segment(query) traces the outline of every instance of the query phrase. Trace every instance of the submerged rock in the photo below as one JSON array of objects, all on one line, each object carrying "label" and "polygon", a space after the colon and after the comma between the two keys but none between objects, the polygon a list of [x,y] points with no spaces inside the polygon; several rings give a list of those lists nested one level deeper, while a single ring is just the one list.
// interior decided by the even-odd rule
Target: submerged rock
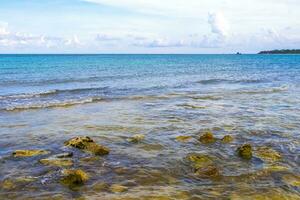
[{"label": "submerged rock", "polygon": [[128,189],[128,187],[117,184],[113,184],[112,186],[111,184],[110,191],[114,193],[119,193],[126,192]]},{"label": "submerged rock", "polygon": [[10,190],[15,188],[17,186],[13,183],[14,182],[8,179],[6,179],[0,184],[1,188],[2,188],[6,190]]},{"label": "submerged rock", "polygon": [[201,168],[197,169],[195,173],[197,175],[201,177],[218,177],[220,175],[219,171],[217,167],[213,165],[208,165],[208,166]]},{"label": "submerged rock", "polygon": [[277,161],[281,159],[281,157],[280,153],[279,153],[273,149],[268,147],[258,147],[255,152],[256,156],[266,161],[273,162]]},{"label": "submerged rock", "polygon": [[107,183],[103,182],[99,182],[95,184],[92,186],[92,189],[97,192],[101,192],[106,191],[109,189],[109,185]]},{"label": "submerged rock", "polygon": [[190,154],[192,155],[188,155],[187,159],[191,162],[191,166],[193,167],[195,174],[201,177],[216,177],[220,175],[218,168],[215,165],[213,161],[209,156],[201,154]]},{"label": "submerged rock", "polygon": [[130,138],[126,140],[133,143],[137,143],[140,142],[145,139],[145,135],[141,134],[137,134],[135,135],[134,135]]},{"label": "submerged rock", "polygon": [[42,155],[49,154],[50,152],[51,151],[41,150],[17,150],[13,152],[13,156],[16,157],[29,157],[33,156]]},{"label": "submerged rock", "polygon": [[83,185],[89,178],[88,174],[84,172],[85,171],[79,169],[77,170],[72,170],[66,169],[62,171],[62,174],[63,176],[61,180],[61,183],[65,185],[70,186],[70,187]]},{"label": "submerged rock", "polygon": [[49,157],[50,158],[41,159],[39,162],[45,165],[50,165],[54,166],[63,167],[71,166],[73,165],[73,161],[69,158],[73,156],[73,153],[61,153],[63,154],[59,154]]},{"label": "submerged rock", "polygon": [[182,142],[186,142],[190,140],[191,138],[192,140],[192,136],[177,136],[176,139],[177,141]]},{"label": "submerged rock", "polygon": [[139,147],[140,148],[146,151],[160,151],[164,149],[164,146],[160,144],[150,144],[146,143]]},{"label": "submerged rock", "polygon": [[284,177],[282,178],[285,183],[292,186],[296,187],[300,187],[300,176],[292,175],[284,175],[286,176],[282,176]]},{"label": "submerged rock", "polygon": [[66,147],[67,146],[70,146],[86,151],[90,152],[96,155],[105,155],[109,154],[109,149],[103,146],[96,144],[90,137],[86,136],[84,137],[77,137],[73,138],[70,140],[65,142]]},{"label": "submerged rock", "polygon": [[237,151],[239,156],[245,159],[251,159],[252,157],[252,148],[250,144],[245,144],[243,145],[239,147],[238,147]]},{"label": "submerged rock", "polygon": [[229,143],[233,141],[235,139],[230,135],[226,135],[220,140],[224,143]]},{"label": "submerged rock", "polygon": [[53,166],[64,167],[72,166],[73,165],[73,161],[69,159],[64,159],[52,158],[48,158],[46,159],[41,159],[39,162],[45,165],[49,165]]},{"label": "submerged rock", "polygon": [[199,140],[200,142],[205,144],[214,143],[216,140],[214,137],[213,133],[210,131],[207,132],[200,136]]}]

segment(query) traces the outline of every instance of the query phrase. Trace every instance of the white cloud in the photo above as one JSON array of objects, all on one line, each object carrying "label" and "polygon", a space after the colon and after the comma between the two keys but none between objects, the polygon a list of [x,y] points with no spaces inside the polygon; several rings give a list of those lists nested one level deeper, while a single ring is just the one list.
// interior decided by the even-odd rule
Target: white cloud
[{"label": "white cloud", "polygon": [[67,46],[78,46],[82,45],[82,44],[77,36],[78,35],[73,35],[73,37],[68,39],[66,39],[64,44]]},{"label": "white cloud", "polygon": [[181,47],[188,46],[188,44],[184,42],[186,41],[181,40],[177,41],[173,41],[165,38],[156,38],[158,39],[142,40],[135,41],[131,44],[135,46],[140,46],[150,48],[154,48],[163,47],[161,48],[170,47]]},{"label": "white cloud", "polygon": [[36,35],[25,33],[16,32],[10,31],[8,26],[7,24],[1,25],[0,23],[0,47],[4,47],[17,48],[15,49],[26,47],[32,47],[30,48],[36,47],[53,48],[57,48],[65,46],[73,46],[82,45],[77,36],[75,35],[71,38],[67,39],[60,37],[52,37],[41,35]]},{"label": "white cloud", "polygon": [[217,12],[215,13],[209,13],[208,22],[210,24],[212,33],[214,33],[224,37],[228,35],[229,31],[229,25],[222,12]]}]

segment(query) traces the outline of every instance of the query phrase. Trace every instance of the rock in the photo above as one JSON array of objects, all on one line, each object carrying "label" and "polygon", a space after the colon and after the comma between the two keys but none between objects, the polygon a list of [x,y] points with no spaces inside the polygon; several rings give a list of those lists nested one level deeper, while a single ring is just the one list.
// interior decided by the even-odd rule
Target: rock
[{"label": "rock", "polygon": [[72,170],[66,169],[62,171],[62,174],[63,176],[61,180],[61,183],[65,185],[70,186],[70,187],[83,185],[89,178],[88,174],[84,172],[85,171],[79,169],[77,170]]},{"label": "rock", "polygon": [[10,190],[15,188],[16,186],[11,180],[7,179],[5,179],[1,184],[1,188],[5,189],[6,190]]},{"label": "rock", "polygon": [[220,140],[224,143],[229,143],[233,141],[235,139],[233,137],[229,135],[226,135]]},{"label": "rock", "polygon": [[182,142],[186,142],[190,140],[191,139],[193,138],[190,136],[177,136],[176,139],[177,141]]},{"label": "rock", "polygon": [[94,156],[92,157],[85,157],[80,159],[80,162],[85,163],[95,162],[101,159],[97,156],[98,157]]},{"label": "rock", "polygon": [[73,153],[71,152],[63,152],[65,153],[56,154],[55,157],[58,158],[69,158],[73,156]]},{"label": "rock", "polygon": [[282,178],[285,183],[292,186],[296,187],[300,187],[300,176],[292,175],[284,175],[286,176],[282,176],[284,177]]},{"label": "rock", "polygon": [[103,146],[96,144],[91,138],[86,136],[87,137],[76,137],[70,140],[65,142],[66,147],[67,146],[70,146],[86,151],[90,152],[96,155],[105,155],[109,154],[109,149]]},{"label": "rock", "polygon": [[53,166],[64,167],[72,166],[73,165],[73,161],[71,159],[61,158],[62,159],[56,158],[49,158],[45,159],[41,159],[39,162],[45,165],[49,165]]},{"label": "rock", "polygon": [[237,151],[239,156],[245,159],[251,159],[252,157],[252,148],[250,144],[245,144],[243,145],[239,147],[238,147]]},{"label": "rock", "polygon": [[114,193],[120,193],[125,192],[129,189],[125,186],[119,185],[117,184],[113,184],[112,186],[111,184],[110,191]]},{"label": "rock", "polygon": [[93,190],[97,192],[101,192],[106,191],[109,189],[109,185],[107,183],[103,182],[99,182],[99,183],[94,184],[92,187]]},{"label": "rock", "polygon": [[140,142],[145,139],[145,135],[141,134],[137,134],[133,136],[126,141],[128,141],[133,143],[137,143]]},{"label": "rock", "polygon": [[218,168],[217,168],[212,160],[209,156],[201,154],[192,154],[187,157],[187,159],[191,162],[191,166],[193,167],[195,174],[199,176],[199,177],[208,178],[216,177],[220,175]]},{"label": "rock", "polygon": [[48,154],[51,152],[44,150],[17,150],[13,152],[13,156],[16,157],[29,157],[33,156],[42,155]]},{"label": "rock", "polygon": [[255,152],[256,156],[264,160],[269,162],[273,162],[277,161],[281,159],[281,154],[276,151],[268,147],[258,147]]},{"label": "rock", "polygon": [[197,153],[188,155],[187,159],[192,163],[193,168],[197,170],[197,169],[205,167],[209,165],[213,164],[213,162],[211,158],[209,156],[201,154],[195,154]]},{"label": "rock", "polygon": [[217,167],[213,165],[208,165],[208,166],[197,169],[195,173],[197,175],[204,178],[209,177],[207,178],[212,177],[218,177],[220,175],[219,171]]},{"label": "rock", "polygon": [[51,156],[51,157],[45,159],[41,159],[39,162],[45,165],[49,165],[61,167],[66,167],[71,166],[73,165],[73,161],[69,158],[73,156],[73,153],[69,152],[66,153],[63,153]]},{"label": "rock", "polygon": [[287,170],[291,169],[287,166],[281,165],[272,164],[270,165],[266,165],[265,169],[272,172],[289,171]]},{"label": "rock", "polygon": [[160,144],[151,144],[147,143],[142,145],[138,148],[140,148],[146,151],[160,151],[164,149],[164,146]]},{"label": "rock", "polygon": [[200,142],[205,144],[214,143],[216,140],[214,137],[212,132],[209,131],[200,136],[199,140]]}]

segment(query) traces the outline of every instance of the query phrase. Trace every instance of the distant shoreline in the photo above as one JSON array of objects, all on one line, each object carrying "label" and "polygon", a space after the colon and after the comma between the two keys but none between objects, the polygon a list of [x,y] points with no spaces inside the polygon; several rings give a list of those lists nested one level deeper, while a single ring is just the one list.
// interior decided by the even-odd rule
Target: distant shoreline
[{"label": "distant shoreline", "polygon": [[282,49],[284,50],[279,50],[263,51],[262,51],[257,54],[300,54],[300,49]]}]

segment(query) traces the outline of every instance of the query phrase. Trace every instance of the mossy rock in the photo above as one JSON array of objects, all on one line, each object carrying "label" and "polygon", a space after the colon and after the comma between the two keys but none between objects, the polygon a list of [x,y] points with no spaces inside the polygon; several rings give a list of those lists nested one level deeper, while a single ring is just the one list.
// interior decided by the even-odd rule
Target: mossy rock
[{"label": "mossy rock", "polygon": [[134,135],[130,138],[126,140],[129,141],[127,142],[138,143],[144,140],[145,139],[145,135],[141,134],[136,134],[137,135]]},{"label": "mossy rock", "polygon": [[65,152],[67,153],[63,153],[55,155],[54,155],[48,158],[42,159],[39,161],[41,164],[55,166],[61,167],[65,167],[72,166],[73,165],[73,161],[70,159],[73,155],[73,153],[69,152]]},{"label": "mossy rock", "polygon": [[86,151],[90,152],[96,155],[105,155],[109,154],[109,149],[103,146],[96,144],[91,138],[86,136],[87,137],[77,137],[73,138],[70,140],[65,142],[64,144],[67,146],[75,147],[76,148]]},{"label": "mossy rock", "polygon": [[187,142],[192,139],[192,136],[177,136],[176,139],[178,142]]},{"label": "mossy rock", "polygon": [[266,165],[265,169],[272,172],[275,172],[288,171],[290,168],[287,166],[282,165],[270,164],[271,165]]},{"label": "mossy rock", "polygon": [[88,163],[95,162],[100,160],[102,159],[98,156],[93,156],[89,157],[85,157],[80,159],[80,162],[84,163]]},{"label": "mossy rock", "polygon": [[50,151],[42,150],[17,150],[12,153],[14,157],[29,157],[48,154],[50,153]]},{"label": "mossy rock", "polygon": [[266,161],[270,162],[274,162],[280,160],[282,157],[279,152],[278,152],[271,148],[267,147],[258,147],[255,152],[256,156]]},{"label": "mossy rock", "polygon": [[200,168],[197,169],[195,173],[197,175],[200,177],[207,178],[217,177],[220,176],[220,173],[218,168],[214,165],[208,165],[208,166]]},{"label": "mossy rock", "polygon": [[63,176],[61,180],[61,183],[70,187],[78,186],[82,185],[89,179],[89,175],[81,169],[75,170],[66,169],[62,171],[62,174]]},{"label": "mossy rock", "polygon": [[99,183],[95,183],[92,187],[92,189],[96,192],[102,192],[110,190],[109,189],[109,185],[107,183],[103,182],[97,182]]},{"label": "mossy rock", "polygon": [[252,146],[249,144],[245,144],[243,145],[239,147],[238,147],[237,151],[239,156],[245,159],[251,159],[252,157]]},{"label": "mossy rock", "polygon": [[39,162],[45,165],[55,166],[62,167],[68,167],[73,165],[73,161],[71,159],[67,159],[63,158],[65,159],[52,158],[49,158],[45,159],[41,159]]},{"label": "mossy rock", "polygon": [[11,180],[10,179],[6,179],[0,184],[1,188],[2,188],[6,190],[10,190],[15,188],[16,187],[15,183]]},{"label": "mossy rock", "polygon": [[164,146],[160,144],[156,144],[146,143],[138,147],[146,151],[160,151],[164,149]]},{"label": "mossy rock", "polygon": [[292,186],[296,187],[300,187],[300,176],[294,175],[284,175],[286,176],[282,176],[284,177],[282,178],[285,183]]},{"label": "mossy rock", "polygon": [[112,186],[111,184],[110,190],[111,192],[116,193],[120,193],[128,191],[128,187],[117,184],[113,184]]},{"label": "mossy rock", "polygon": [[210,165],[214,163],[213,162],[212,160],[209,156],[202,154],[198,154],[195,153],[188,155],[187,158],[191,163],[193,167],[193,168],[197,170],[197,169],[205,167]]},{"label": "mossy rock", "polygon": [[216,140],[214,137],[213,133],[210,131],[208,131],[206,132],[200,136],[199,141],[202,143],[207,144],[214,143]]},{"label": "mossy rock", "polygon": [[221,139],[222,143],[229,143],[233,141],[235,139],[230,135],[226,135]]},{"label": "mossy rock", "polygon": [[209,156],[201,154],[189,154],[187,158],[191,163],[192,168],[193,168],[196,175],[200,177],[207,178],[216,177],[220,175],[218,168],[215,165],[213,161]]}]

